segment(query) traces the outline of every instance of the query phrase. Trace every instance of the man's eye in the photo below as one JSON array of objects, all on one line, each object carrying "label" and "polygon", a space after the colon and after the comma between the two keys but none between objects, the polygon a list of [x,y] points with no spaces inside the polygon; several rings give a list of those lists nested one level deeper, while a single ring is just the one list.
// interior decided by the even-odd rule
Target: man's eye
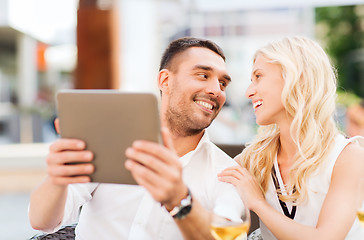
[{"label": "man's eye", "polygon": [[255,75],[256,79],[260,78],[262,76],[259,74],[257,74]]},{"label": "man's eye", "polygon": [[206,74],[199,74],[200,77],[207,79],[208,77],[208,75]]},{"label": "man's eye", "polygon": [[220,81],[220,85],[224,87],[228,86],[226,85],[228,84],[224,81]]}]

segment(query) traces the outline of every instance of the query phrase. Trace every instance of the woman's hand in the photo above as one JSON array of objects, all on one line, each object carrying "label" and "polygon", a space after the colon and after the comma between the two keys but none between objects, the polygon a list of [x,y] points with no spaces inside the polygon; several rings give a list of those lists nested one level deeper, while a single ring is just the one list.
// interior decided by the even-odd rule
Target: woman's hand
[{"label": "woman's hand", "polygon": [[257,182],[253,176],[249,173],[247,169],[240,166],[235,166],[224,169],[221,173],[217,174],[220,181],[225,182],[232,184],[236,187],[239,194],[244,203],[249,209],[254,211],[254,209],[258,202],[265,201],[264,196]]}]

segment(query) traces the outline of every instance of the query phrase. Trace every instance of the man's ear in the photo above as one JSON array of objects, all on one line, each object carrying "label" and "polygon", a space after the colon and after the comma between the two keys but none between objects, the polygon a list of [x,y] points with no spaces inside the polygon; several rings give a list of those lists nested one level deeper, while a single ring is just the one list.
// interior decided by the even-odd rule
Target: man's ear
[{"label": "man's ear", "polygon": [[165,69],[163,69],[159,72],[158,77],[158,86],[160,90],[161,91],[163,92],[167,90],[168,88],[169,78],[169,74],[170,74],[169,70]]}]

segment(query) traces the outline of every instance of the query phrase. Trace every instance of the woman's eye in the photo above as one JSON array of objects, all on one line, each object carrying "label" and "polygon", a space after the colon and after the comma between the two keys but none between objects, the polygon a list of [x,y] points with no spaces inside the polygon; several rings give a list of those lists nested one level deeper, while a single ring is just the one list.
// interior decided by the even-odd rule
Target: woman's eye
[{"label": "woman's eye", "polygon": [[220,85],[224,87],[228,86],[227,85],[226,82],[222,81],[220,81]]}]

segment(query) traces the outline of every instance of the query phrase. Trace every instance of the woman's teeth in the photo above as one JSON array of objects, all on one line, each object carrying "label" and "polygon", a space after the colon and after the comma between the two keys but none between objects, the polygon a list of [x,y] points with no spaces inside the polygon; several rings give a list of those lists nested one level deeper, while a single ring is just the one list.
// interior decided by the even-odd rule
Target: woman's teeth
[{"label": "woman's teeth", "polygon": [[263,101],[260,100],[253,103],[254,110],[255,109],[263,104]]}]

